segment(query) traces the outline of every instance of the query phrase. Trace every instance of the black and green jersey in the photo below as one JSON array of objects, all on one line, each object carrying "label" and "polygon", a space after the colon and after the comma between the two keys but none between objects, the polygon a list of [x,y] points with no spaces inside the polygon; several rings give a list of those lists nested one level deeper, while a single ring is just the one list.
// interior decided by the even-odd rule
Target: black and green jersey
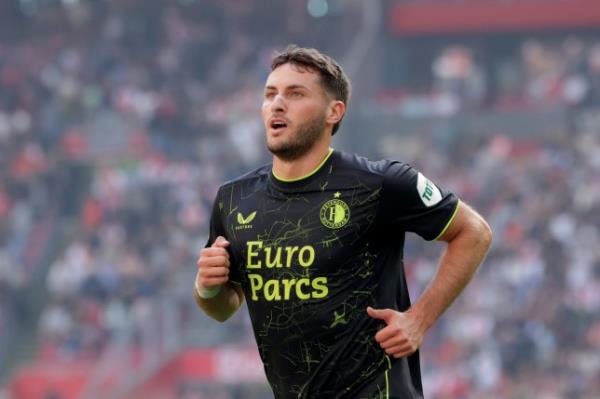
[{"label": "black and green jersey", "polygon": [[440,189],[409,165],[387,160],[374,162],[358,156],[332,150],[313,174],[291,181],[277,179],[269,164],[225,184],[219,189],[212,213],[209,244],[220,234],[230,241],[230,280],[241,284],[245,294],[256,339],[267,377],[277,399],[306,398],[422,398],[422,391],[418,354],[398,360],[387,356],[373,337],[384,323],[370,318],[366,311],[367,306],[405,310],[411,306],[402,262],[405,231],[415,232],[427,240],[434,239],[443,233],[456,211],[458,202],[454,195]]}]

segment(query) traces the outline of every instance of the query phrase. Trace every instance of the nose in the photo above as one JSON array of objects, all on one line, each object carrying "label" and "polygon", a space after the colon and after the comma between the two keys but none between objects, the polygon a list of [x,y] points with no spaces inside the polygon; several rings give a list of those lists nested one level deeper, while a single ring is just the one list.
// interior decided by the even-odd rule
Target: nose
[{"label": "nose", "polygon": [[274,97],[272,102],[271,105],[271,109],[272,113],[281,113],[286,111],[287,107],[286,103],[282,95],[279,94]]}]

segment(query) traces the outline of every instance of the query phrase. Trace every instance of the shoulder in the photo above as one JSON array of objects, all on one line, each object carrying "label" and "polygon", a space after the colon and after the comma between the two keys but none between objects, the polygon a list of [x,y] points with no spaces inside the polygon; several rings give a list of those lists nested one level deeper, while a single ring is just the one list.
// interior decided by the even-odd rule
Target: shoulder
[{"label": "shoulder", "polygon": [[230,180],[225,182],[220,186],[219,191],[220,192],[227,190],[230,190],[236,187],[251,186],[264,183],[268,178],[271,168],[271,164],[265,164]]},{"label": "shoulder", "polygon": [[352,171],[356,173],[361,173],[383,177],[392,172],[409,167],[408,165],[402,162],[388,159],[372,160],[364,156],[354,153],[349,153],[342,151],[337,151],[337,159],[336,166],[341,169]]}]

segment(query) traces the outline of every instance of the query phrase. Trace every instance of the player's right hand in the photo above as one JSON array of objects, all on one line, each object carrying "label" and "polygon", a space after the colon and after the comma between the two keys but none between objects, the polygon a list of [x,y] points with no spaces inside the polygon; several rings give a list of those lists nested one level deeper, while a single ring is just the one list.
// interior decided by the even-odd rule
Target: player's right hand
[{"label": "player's right hand", "polygon": [[202,289],[211,289],[226,283],[229,279],[229,269],[230,267],[229,254],[226,248],[231,244],[223,237],[219,236],[215,240],[211,247],[202,249],[197,264],[198,268],[197,279],[198,286]]}]

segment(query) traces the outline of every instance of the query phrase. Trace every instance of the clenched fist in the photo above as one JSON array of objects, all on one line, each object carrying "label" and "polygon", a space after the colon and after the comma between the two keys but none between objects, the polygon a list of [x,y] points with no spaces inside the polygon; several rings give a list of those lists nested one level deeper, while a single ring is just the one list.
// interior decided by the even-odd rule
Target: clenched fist
[{"label": "clenched fist", "polygon": [[202,249],[197,264],[199,269],[197,275],[197,287],[201,290],[210,291],[218,288],[229,280],[229,269],[230,267],[229,254],[226,248],[229,246],[229,242],[223,237],[219,235],[214,242],[211,247]]}]

